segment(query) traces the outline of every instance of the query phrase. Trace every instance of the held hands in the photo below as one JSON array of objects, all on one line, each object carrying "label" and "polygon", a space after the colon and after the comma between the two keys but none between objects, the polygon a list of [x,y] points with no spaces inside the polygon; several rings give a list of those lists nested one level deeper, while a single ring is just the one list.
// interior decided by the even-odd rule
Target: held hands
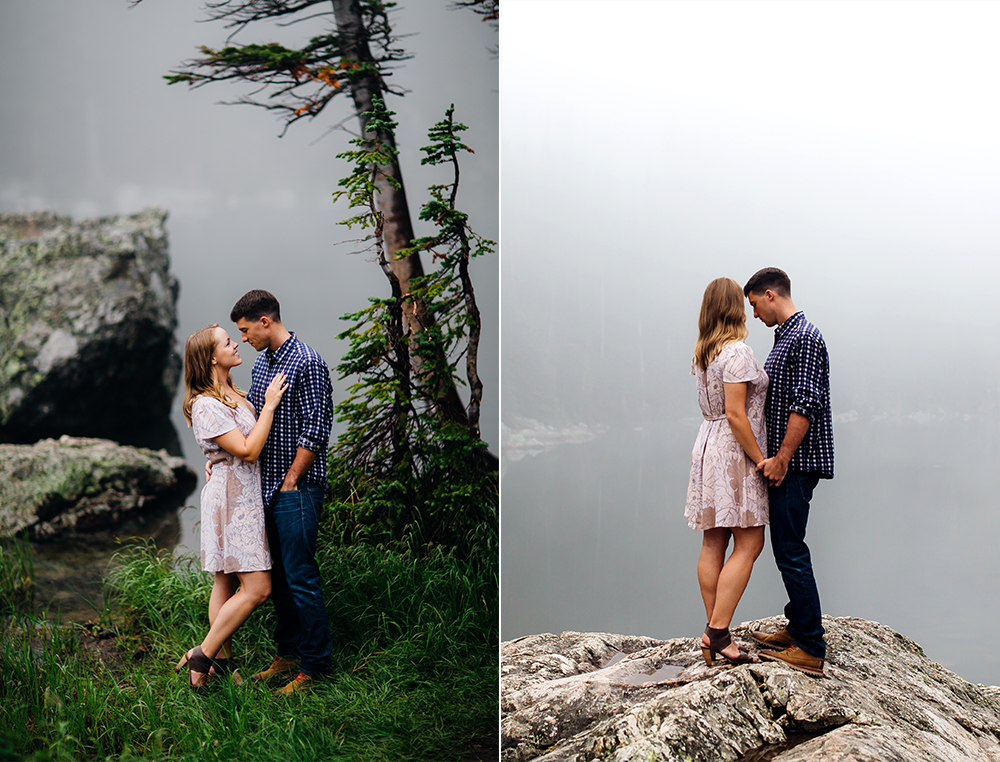
[{"label": "held hands", "polygon": [[272,379],[265,392],[265,402],[264,407],[272,411],[276,409],[284,394],[288,387],[284,372],[279,372]]},{"label": "held hands", "polygon": [[779,487],[787,474],[788,462],[776,456],[762,460],[755,469],[762,474],[768,480],[771,486]]}]

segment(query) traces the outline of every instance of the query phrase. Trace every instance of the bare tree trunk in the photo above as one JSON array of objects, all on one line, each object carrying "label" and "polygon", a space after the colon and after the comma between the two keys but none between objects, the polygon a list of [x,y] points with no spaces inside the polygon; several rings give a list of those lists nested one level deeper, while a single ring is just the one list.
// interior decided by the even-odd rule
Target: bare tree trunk
[{"label": "bare tree trunk", "polygon": [[482,324],[480,312],[476,302],[474,289],[468,269],[469,263],[467,258],[463,258],[459,266],[466,308],[470,323],[466,363],[466,370],[470,391],[470,402],[468,408],[468,426],[475,436],[481,438],[479,424],[483,385],[478,373],[478,349]]},{"label": "bare tree trunk", "polygon": [[[410,293],[412,280],[425,274],[417,252],[398,259],[397,252],[411,245],[414,234],[400,168],[397,161],[390,165],[383,167],[376,184],[378,188],[378,206],[384,218],[383,231],[386,251],[403,296],[404,331],[411,335],[420,331],[432,321],[422,301],[407,297]],[[367,122],[360,115],[373,110],[373,97],[384,97],[384,89],[374,68],[374,61],[369,47],[358,0],[332,0],[337,25],[343,49],[347,56],[363,64],[373,64],[372,71],[366,76],[351,83],[351,95],[361,123],[362,134],[368,134]],[[468,414],[453,384],[434,395],[441,412],[449,418],[464,424],[468,424]],[[393,135],[382,133],[382,141],[396,148]],[[411,352],[416,376],[420,378],[419,359]],[[391,177],[398,182],[398,187],[394,187],[385,176]]]}]

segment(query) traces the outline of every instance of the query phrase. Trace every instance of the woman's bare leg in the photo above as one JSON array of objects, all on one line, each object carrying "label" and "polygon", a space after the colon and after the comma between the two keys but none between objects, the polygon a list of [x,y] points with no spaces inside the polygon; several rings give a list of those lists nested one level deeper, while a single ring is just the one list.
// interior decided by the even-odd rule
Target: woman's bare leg
[{"label": "woman's bare leg", "polygon": [[698,563],[698,577],[701,593],[706,611],[706,621],[710,622],[715,608],[719,578],[725,562],[725,555],[728,547],[730,532],[728,528],[718,527],[703,531],[703,544]]},{"label": "woman's bare leg", "polygon": [[239,589],[218,608],[208,634],[201,645],[202,651],[211,658],[217,656],[236,630],[248,619],[251,613],[269,597],[271,589],[270,572],[266,571],[235,572],[239,580]]},{"label": "woman's bare leg", "polygon": [[[724,629],[730,626],[736,608],[747,586],[755,560],[759,556],[764,544],[764,528],[762,527],[732,528],[734,543],[733,551],[722,567],[717,579],[713,608],[709,615],[709,627],[720,629]],[[738,656],[739,650],[735,643],[722,652],[733,659]]]},{"label": "woman's bare leg", "polygon": [[[236,592],[239,585],[239,580],[235,573],[216,572],[209,604],[209,620],[210,626],[214,624],[222,607]],[[231,642],[228,638],[214,656],[221,658],[227,658],[231,656]]]}]

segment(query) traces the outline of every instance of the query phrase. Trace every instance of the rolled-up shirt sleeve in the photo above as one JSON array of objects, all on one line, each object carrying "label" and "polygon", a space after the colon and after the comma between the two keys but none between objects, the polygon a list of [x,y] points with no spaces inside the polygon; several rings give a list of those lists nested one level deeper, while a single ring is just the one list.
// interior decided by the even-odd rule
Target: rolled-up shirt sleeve
[{"label": "rolled-up shirt sleeve", "polygon": [[298,391],[297,400],[299,408],[298,413],[303,423],[302,429],[297,442],[297,446],[315,452],[321,452],[327,449],[333,420],[332,386],[329,370],[325,364],[314,362],[303,364],[299,372]]},{"label": "rolled-up shirt sleeve", "polygon": [[826,386],[824,380],[828,375],[828,358],[825,345],[821,338],[808,334],[802,334],[798,342],[791,388],[789,411],[806,417],[812,425],[825,410],[824,390]]}]

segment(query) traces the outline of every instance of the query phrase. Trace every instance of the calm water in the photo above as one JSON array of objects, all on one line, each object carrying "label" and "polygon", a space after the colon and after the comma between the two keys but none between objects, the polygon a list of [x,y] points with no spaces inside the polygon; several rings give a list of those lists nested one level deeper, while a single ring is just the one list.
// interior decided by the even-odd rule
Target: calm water
[{"label": "calm water", "polygon": [[[1000,526],[994,480],[998,458],[997,415],[886,417],[850,415],[836,423],[837,473],[835,480],[821,482],[813,499],[808,536],[825,614],[855,616],[882,622],[918,642],[930,657],[973,683],[1000,684],[1000,659],[992,635],[1000,618],[995,609],[1000,566],[993,544]],[[704,628],[704,613],[695,576],[701,534],[689,530],[683,517],[689,454],[700,420],[692,418],[608,431],[585,444],[569,444],[506,464],[502,485],[502,639],[566,630],[611,632],[665,638],[695,636]],[[786,598],[768,545],[762,554],[735,617],[736,622],[780,614]]]},{"label": "calm water", "polygon": [[49,619],[80,623],[100,620],[104,612],[104,577],[110,561],[126,544],[152,542],[158,547],[169,549],[178,546],[181,526],[176,509],[165,508],[158,512],[137,518],[124,525],[117,532],[104,532],[89,536],[56,542],[34,543],[31,548],[35,584],[34,597],[36,608]]}]

